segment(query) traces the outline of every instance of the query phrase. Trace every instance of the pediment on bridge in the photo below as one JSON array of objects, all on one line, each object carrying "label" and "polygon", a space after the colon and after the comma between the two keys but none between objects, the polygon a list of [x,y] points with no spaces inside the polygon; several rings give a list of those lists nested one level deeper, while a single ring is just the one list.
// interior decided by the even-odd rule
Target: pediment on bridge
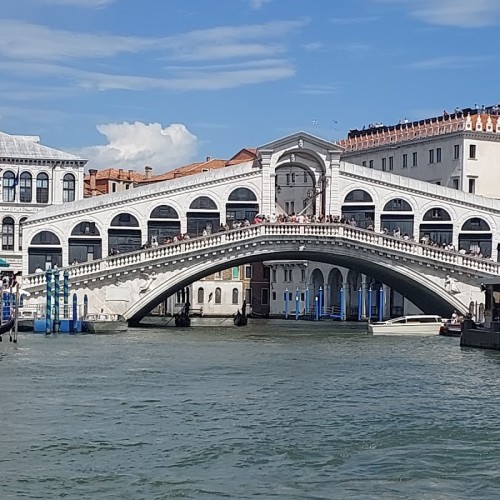
[{"label": "pediment on bridge", "polygon": [[323,153],[332,152],[342,153],[344,149],[334,143],[310,134],[302,131],[286,136],[268,143],[259,147],[258,151],[276,152],[280,151],[284,151],[296,148],[299,149],[308,149]]}]

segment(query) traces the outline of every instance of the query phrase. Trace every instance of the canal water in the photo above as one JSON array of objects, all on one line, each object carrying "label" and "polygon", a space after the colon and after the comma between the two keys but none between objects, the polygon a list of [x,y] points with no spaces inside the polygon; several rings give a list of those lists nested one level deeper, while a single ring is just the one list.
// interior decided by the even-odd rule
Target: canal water
[{"label": "canal water", "polygon": [[500,433],[498,400],[500,373],[500,352],[459,348],[459,339],[445,337],[405,338],[375,337],[342,329],[334,322],[308,323],[282,320],[255,322],[241,329],[225,324],[178,329],[172,328],[139,328],[117,335],[20,335],[18,343],[0,343],[0,499],[223,499],[348,499],[439,499],[500,498]]}]

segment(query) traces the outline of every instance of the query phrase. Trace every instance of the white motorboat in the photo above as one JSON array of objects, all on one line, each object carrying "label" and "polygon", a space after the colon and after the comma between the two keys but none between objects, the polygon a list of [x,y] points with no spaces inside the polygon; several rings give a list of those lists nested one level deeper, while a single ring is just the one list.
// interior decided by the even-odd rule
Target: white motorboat
[{"label": "white motorboat", "polygon": [[83,331],[87,333],[105,334],[110,333],[117,333],[126,331],[128,328],[128,324],[126,320],[122,315],[115,314],[96,313],[98,314],[87,314],[83,321]]},{"label": "white motorboat", "polygon": [[443,322],[442,318],[437,315],[409,315],[380,322],[368,323],[368,333],[376,335],[438,335]]}]

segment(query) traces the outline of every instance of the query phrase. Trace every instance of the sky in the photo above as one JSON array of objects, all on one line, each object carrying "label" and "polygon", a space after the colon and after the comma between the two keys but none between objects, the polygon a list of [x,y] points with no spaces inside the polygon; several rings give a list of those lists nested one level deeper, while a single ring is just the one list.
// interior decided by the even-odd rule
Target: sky
[{"label": "sky", "polygon": [[498,104],[500,0],[0,0],[0,131],[13,134],[40,136],[41,143],[88,159],[87,168],[122,168],[143,172],[145,164],[152,166],[154,175],[209,157],[228,159],[244,147],[258,147],[289,134],[304,131],[334,142],[345,137],[349,131],[371,123],[395,124],[405,118],[411,121],[442,114],[444,110]]}]

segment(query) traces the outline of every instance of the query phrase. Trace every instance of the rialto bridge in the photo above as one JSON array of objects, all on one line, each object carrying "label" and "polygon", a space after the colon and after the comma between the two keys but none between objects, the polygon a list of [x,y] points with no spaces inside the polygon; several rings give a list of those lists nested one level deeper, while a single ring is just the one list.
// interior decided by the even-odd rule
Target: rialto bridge
[{"label": "rialto bridge", "polygon": [[[301,132],[269,143],[258,149],[256,159],[220,169],[44,209],[26,221],[23,231],[24,264],[23,289],[30,294],[25,301],[31,305],[44,303],[45,274],[39,272],[56,265],[69,271],[71,292],[81,297],[86,294],[92,309],[120,313],[130,320],[138,321],[156,305],[174,292],[198,279],[224,269],[250,262],[295,259],[323,262],[358,270],[397,290],[425,312],[447,315],[455,308],[466,312],[471,301],[484,301],[479,285],[482,278],[497,276],[499,272],[498,254],[500,219],[500,201],[340,161],[341,149],[334,144]],[[217,230],[228,221],[252,220],[257,213],[268,215],[272,221],[223,232]],[[276,215],[285,212],[303,213],[320,218],[321,222],[297,223],[274,223]],[[190,239],[163,245],[163,239],[189,233]],[[459,292],[450,293],[449,278],[460,283]],[[329,215],[341,217],[350,224],[322,220]],[[160,242],[159,246],[143,248],[153,240]]]}]

